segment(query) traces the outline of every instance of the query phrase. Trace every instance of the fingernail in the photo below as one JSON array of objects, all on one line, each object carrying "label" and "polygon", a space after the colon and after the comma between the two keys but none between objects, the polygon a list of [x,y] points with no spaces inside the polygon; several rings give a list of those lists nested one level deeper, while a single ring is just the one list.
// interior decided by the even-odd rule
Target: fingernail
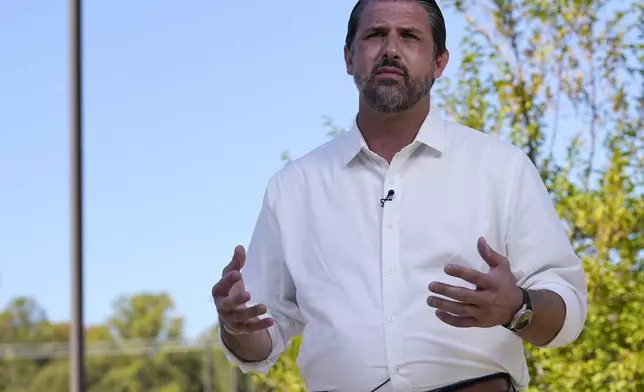
[{"label": "fingernail", "polygon": [[485,246],[486,251],[488,255],[490,255],[492,254],[492,250],[490,246],[485,238],[483,238],[483,239]]}]

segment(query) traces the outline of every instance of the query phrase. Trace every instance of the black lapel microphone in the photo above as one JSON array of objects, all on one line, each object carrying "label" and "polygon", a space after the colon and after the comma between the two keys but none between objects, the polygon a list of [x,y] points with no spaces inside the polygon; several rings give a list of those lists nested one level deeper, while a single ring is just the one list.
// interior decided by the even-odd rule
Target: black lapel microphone
[{"label": "black lapel microphone", "polygon": [[396,192],[392,189],[391,188],[388,192],[387,196],[385,198],[381,198],[380,201],[381,207],[385,208],[384,207],[385,202],[390,201],[392,201],[395,193]]}]

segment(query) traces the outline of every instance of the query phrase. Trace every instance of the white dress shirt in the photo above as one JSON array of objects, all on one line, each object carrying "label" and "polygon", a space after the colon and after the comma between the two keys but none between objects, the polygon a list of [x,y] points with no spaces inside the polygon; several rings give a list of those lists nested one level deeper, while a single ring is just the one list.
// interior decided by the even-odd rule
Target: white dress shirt
[{"label": "white dress shirt", "polygon": [[[573,250],[537,170],[521,150],[497,138],[445,120],[432,108],[414,142],[395,155],[390,164],[369,150],[356,124],[348,131],[287,165],[270,179],[242,272],[253,302],[265,303],[276,324],[269,329],[274,348],[268,360],[257,363],[242,363],[219,341],[229,360],[238,364],[243,371],[267,372],[293,336],[303,334],[297,365],[309,391],[368,392],[391,377],[379,391],[426,391],[466,379],[507,371],[521,390],[527,386],[529,379],[521,338],[501,326],[489,328],[457,328],[441,322],[426,302],[429,282],[436,281],[473,288],[471,284],[443,273],[446,263],[456,263],[487,272],[490,268],[477,252],[477,239],[483,235],[494,249],[508,257],[514,274],[523,288],[552,290],[561,296],[567,308],[564,326],[548,347],[558,347],[572,342],[581,332],[587,312],[587,290],[583,267]],[[396,194],[382,208],[379,200],[392,188]]]}]

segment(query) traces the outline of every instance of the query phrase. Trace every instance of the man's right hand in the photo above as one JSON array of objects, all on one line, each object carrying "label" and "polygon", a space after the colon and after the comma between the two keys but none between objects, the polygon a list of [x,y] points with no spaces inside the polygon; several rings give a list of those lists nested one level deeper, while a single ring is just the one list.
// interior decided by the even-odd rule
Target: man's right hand
[{"label": "man's right hand", "polygon": [[229,332],[234,331],[234,334],[245,334],[266,329],[274,323],[273,319],[269,317],[261,319],[259,317],[267,312],[267,307],[263,304],[257,304],[249,307],[245,304],[251,300],[251,295],[246,291],[242,277],[241,270],[244,265],[246,260],[245,249],[241,246],[237,246],[231,261],[223,270],[221,279],[212,287],[212,295],[218,312],[220,324]]}]

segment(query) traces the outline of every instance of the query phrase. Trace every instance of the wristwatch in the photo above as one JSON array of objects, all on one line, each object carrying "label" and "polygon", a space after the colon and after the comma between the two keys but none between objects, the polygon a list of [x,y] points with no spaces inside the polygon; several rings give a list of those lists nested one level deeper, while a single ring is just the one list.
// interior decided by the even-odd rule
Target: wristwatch
[{"label": "wristwatch", "polygon": [[522,293],[523,299],[523,303],[521,307],[513,316],[510,322],[503,326],[511,331],[516,332],[520,331],[528,325],[531,321],[533,316],[532,305],[530,295],[526,289],[519,287]]}]

